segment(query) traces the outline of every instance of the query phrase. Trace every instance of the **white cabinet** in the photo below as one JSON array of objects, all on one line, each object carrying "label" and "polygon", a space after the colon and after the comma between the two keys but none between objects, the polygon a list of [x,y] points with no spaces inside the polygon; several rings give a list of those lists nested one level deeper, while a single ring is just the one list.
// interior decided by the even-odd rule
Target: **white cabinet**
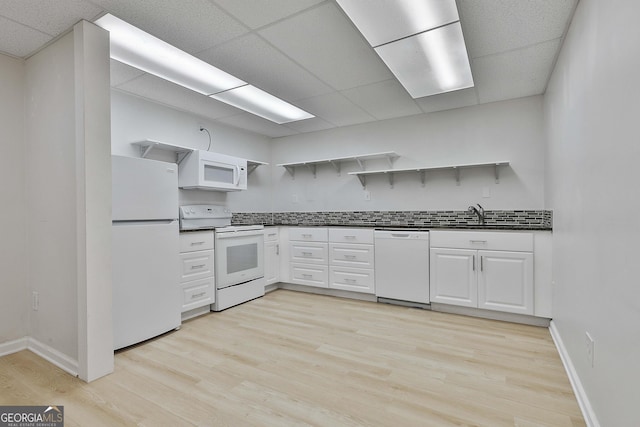
[{"label": "white cabinet", "polygon": [[215,298],[214,275],[214,244],[213,231],[198,231],[196,232],[185,232],[180,234],[180,254],[181,276],[180,283],[182,302],[181,300],[182,313],[209,305],[213,303]]},{"label": "white cabinet", "polygon": [[328,286],[328,229],[320,227],[291,227],[288,232],[289,236],[289,280],[295,284],[327,288]]},{"label": "white cabinet", "polygon": [[278,227],[266,227],[264,233],[264,262],[265,286],[274,284],[280,281],[280,252],[279,231]]},{"label": "white cabinet", "polygon": [[375,294],[374,263],[374,235],[372,229],[346,228],[329,228],[329,288],[366,293]]},{"label": "white cabinet", "polygon": [[533,248],[533,235],[529,233],[490,232],[432,231],[431,239],[430,262],[431,266],[430,281],[430,298],[432,302],[530,315],[534,315]]}]

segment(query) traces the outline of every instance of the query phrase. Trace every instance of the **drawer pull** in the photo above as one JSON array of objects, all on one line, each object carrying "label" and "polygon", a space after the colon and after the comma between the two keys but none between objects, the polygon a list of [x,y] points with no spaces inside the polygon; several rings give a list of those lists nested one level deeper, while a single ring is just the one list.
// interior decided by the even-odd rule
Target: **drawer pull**
[{"label": "drawer pull", "polygon": [[310,252],[302,252],[302,255],[306,257],[311,256],[312,256],[312,253]]},{"label": "drawer pull", "polygon": [[314,277],[313,276],[312,274],[302,274],[302,277],[306,279],[310,279]]},{"label": "drawer pull", "polygon": [[199,298],[205,295],[206,293],[206,291],[201,292],[196,294],[192,294],[191,297],[191,299],[194,299]]},{"label": "drawer pull", "polygon": [[357,280],[356,279],[346,278],[343,280],[347,283],[357,283]]},{"label": "drawer pull", "polygon": [[191,266],[191,270],[200,269],[205,267],[207,265],[203,264],[198,264],[200,265],[195,265]]},{"label": "drawer pull", "polygon": [[270,233],[269,232],[268,237],[275,237],[276,235],[276,233]]},{"label": "drawer pull", "polygon": [[356,259],[356,256],[354,255],[348,255],[346,254],[345,253],[344,258],[349,259]]},{"label": "drawer pull", "polygon": [[470,243],[473,244],[487,244],[487,240],[470,240]]},{"label": "drawer pull", "polygon": [[197,242],[191,242],[191,246],[193,246],[205,244],[205,241],[201,241]]},{"label": "drawer pull", "polygon": [[356,236],[354,235],[348,235],[344,236],[345,238],[346,239],[351,239],[349,240],[356,239]]},{"label": "drawer pull", "polygon": [[305,238],[311,238],[312,236],[312,234],[302,234],[302,237]]}]

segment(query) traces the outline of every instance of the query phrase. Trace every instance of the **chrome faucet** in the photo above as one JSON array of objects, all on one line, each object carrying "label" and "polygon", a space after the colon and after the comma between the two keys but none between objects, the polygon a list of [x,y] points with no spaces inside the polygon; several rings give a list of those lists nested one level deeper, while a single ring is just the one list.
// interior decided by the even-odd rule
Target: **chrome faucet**
[{"label": "chrome faucet", "polygon": [[468,208],[468,212],[476,214],[478,217],[478,221],[480,225],[483,225],[485,221],[485,212],[483,208],[480,204],[476,204],[477,208],[474,206],[469,206]]}]

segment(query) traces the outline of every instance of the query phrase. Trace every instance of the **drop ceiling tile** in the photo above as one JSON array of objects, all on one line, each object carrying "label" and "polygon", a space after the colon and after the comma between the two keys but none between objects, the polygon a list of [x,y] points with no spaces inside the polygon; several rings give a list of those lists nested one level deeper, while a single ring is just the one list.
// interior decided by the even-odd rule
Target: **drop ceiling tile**
[{"label": "drop ceiling tile", "polygon": [[422,110],[426,113],[441,111],[470,106],[479,104],[475,87],[461,90],[415,99]]},{"label": "drop ceiling tile", "polygon": [[560,39],[525,48],[500,54],[487,56],[472,60],[472,69],[480,103],[485,103],[539,94],[544,93],[560,44]]},{"label": "drop ceiling tile", "polygon": [[33,29],[4,18],[0,15],[0,52],[2,52],[17,57],[25,57],[32,53],[52,39],[52,37],[39,31]]},{"label": "drop ceiling tile", "polygon": [[227,0],[215,0],[216,3],[250,28],[255,29],[282,19],[321,2],[322,0],[255,0],[249,1]]},{"label": "drop ceiling tile", "polygon": [[333,90],[272,46],[260,37],[254,34],[248,34],[201,53],[198,57],[235,76],[263,90],[288,101],[311,97],[332,92]]},{"label": "drop ceiling tile", "polygon": [[503,0],[459,0],[461,20],[470,57],[474,58],[527,46],[559,38],[563,35],[578,0],[545,0],[525,1]]},{"label": "drop ceiling tile", "polygon": [[111,86],[115,87],[122,84],[141,76],[146,73],[140,70],[120,62],[116,60],[110,59],[110,74]]},{"label": "drop ceiling tile", "polygon": [[53,1],[31,0],[2,0],[0,3],[0,15],[55,37],[70,29],[76,23],[82,19],[90,21],[100,14],[102,10],[89,2],[80,0],[57,0]]},{"label": "drop ceiling tile", "polygon": [[247,29],[240,24],[232,17],[207,0],[176,1],[172,0],[91,0],[95,3],[119,18],[189,53],[194,54],[246,33]]},{"label": "drop ceiling tile", "polygon": [[423,113],[415,102],[398,81],[394,79],[390,79],[385,81],[347,90],[340,92],[347,98],[377,119],[381,120]]},{"label": "drop ceiling tile", "polygon": [[319,7],[311,9],[275,24],[259,31],[259,34],[288,56],[336,90],[342,90],[386,80],[393,77],[388,69],[355,28],[334,3],[327,3]]},{"label": "drop ceiling tile", "polygon": [[336,126],[344,126],[367,122],[374,121],[374,117],[364,111],[338,92],[298,101],[299,106],[310,113],[319,117]]},{"label": "drop ceiling tile", "polygon": [[240,114],[228,117],[217,119],[217,121],[223,123],[242,129],[251,131],[263,135],[274,138],[287,136],[297,134],[298,132],[285,126],[276,124],[265,119],[246,113]]},{"label": "drop ceiling tile", "polygon": [[317,117],[309,119],[303,120],[287,123],[285,126],[302,133],[308,132],[312,132],[330,129],[337,127],[320,118]]},{"label": "drop ceiling tile", "polygon": [[117,89],[166,105],[190,112],[212,119],[238,114],[240,110],[165,80],[149,74],[146,74],[118,86]]}]

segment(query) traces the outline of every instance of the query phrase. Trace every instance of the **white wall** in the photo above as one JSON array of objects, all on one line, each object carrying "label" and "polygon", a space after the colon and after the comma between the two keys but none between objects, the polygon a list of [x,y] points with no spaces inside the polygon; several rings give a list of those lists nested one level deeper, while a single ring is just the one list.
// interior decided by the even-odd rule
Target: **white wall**
[{"label": "white wall", "polygon": [[[554,210],[554,270],[555,290],[553,298],[554,321],[601,426],[629,427],[640,425],[640,368],[640,290],[637,267],[640,256],[640,233],[638,185],[640,181],[640,142],[638,136],[638,120],[640,116],[640,97],[638,93],[638,71],[640,67],[640,27],[636,24],[640,11],[640,3],[632,0],[580,0],[545,97],[545,122],[548,142],[546,195],[547,207]],[[585,334],[587,330],[595,340],[594,367],[590,366],[586,357]]]},{"label": "white wall", "polygon": [[0,199],[2,203],[0,216],[0,344],[27,336],[28,316],[28,300],[26,286],[26,264],[25,260],[26,234],[25,207],[24,140],[24,61],[0,55],[0,75],[2,79],[0,86],[0,158],[4,162],[0,171]]},{"label": "white wall", "polygon": [[26,209],[28,261],[27,292],[39,292],[39,310],[30,311],[29,347],[54,363],[88,381],[111,372],[113,368],[111,301],[111,232],[110,121],[109,55],[108,32],[82,20],[71,31],[25,61],[25,138]]},{"label": "white wall", "polygon": [[[457,187],[453,170],[427,173],[426,185],[422,187],[418,174],[396,174],[393,190],[385,176],[370,177],[366,187],[372,198],[366,202],[360,181],[345,172],[359,170],[356,162],[345,163],[340,177],[330,165],[318,166],[316,179],[308,169],[297,168],[294,179],[281,167],[273,167],[274,197],[273,207],[275,211],[384,210],[465,210],[469,204],[480,203],[487,209],[543,209],[544,146],[542,126],[542,97],[538,96],[441,112],[408,117],[280,138],[273,140],[272,162],[276,164],[389,151],[395,151],[401,156],[395,163],[394,168],[403,168],[509,160],[512,166],[500,168],[500,183],[496,185],[493,168],[461,170],[461,183]],[[390,167],[382,161],[369,161],[366,170],[386,169]],[[484,191],[489,191],[490,197],[483,198]]]},{"label": "white wall", "polygon": [[[269,138],[216,123],[192,114],[158,104],[114,90],[112,94],[112,154],[139,157],[141,152],[130,143],[149,139],[199,149],[208,150],[209,140],[207,133],[199,131],[200,127],[208,129],[211,134],[211,151],[258,161],[270,162]],[[271,201],[270,170],[268,166],[260,166],[248,177],[248,191],[230,193],[195,190],[180,190],[180,204],[197,203],[208,203],[225,204],[234,212],[263,212],[270,209]],[[175,161],[175,156],[164,153],[153,153],[150,157],[160,160]]]},{"label": "white wall", "polygon": [[40,294],[40,306],[38,311],[31,311],[30,328],[31,337],[74,360],[78,358],[77,325],[76,202],[76,173],[74,83],[74,45],[73,32],[26,60],[26,95],[27,185],[27,211],[29,260],[28,279],[31,290]]}]

